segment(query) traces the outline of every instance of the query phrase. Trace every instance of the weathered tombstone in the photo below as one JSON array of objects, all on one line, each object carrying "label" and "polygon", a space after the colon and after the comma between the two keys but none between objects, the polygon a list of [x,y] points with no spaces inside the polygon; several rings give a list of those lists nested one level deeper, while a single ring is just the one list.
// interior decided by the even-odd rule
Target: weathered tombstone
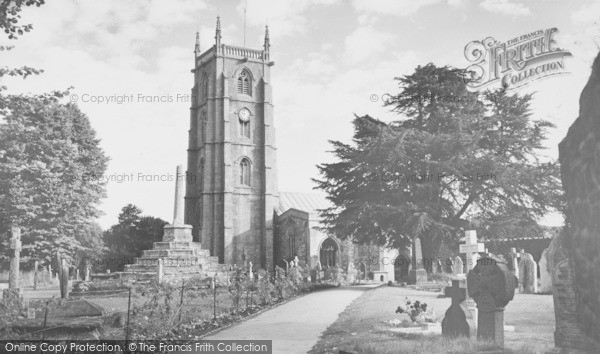
[{"label": "weathered tombstone", "polygon": [[521,258],[519,262],[519,268],[520,272],[519,281],[519,288],[522,293],[532,294],[537,292],[537,265],[532,255],[525,252],[521,254]]},{"label": "weathered tombstone", "polygon": [[477,323],[477,340],[492,341],[500,348],[504,348],[504,307],[513,299],[516,279],[505,262],[498,258],[485,256],[480,259],[475,267],[467,274],[468,293],[474,300],[477,305],[478,312]]},{"label": "weathered tombstone", "polygon": [[251,281],[255,281],[254,280],[253,265],[252,262],[249,262],[248,265],[248,276]]},{"label": "weathered tombstone", "polygon": [[548,259],[547,261],[548,253],[548,249],[545,249],[542,253],[539,264],[540,280],[540,285],[538,291],[540,293],[547,293],[551,292],[552,288],[551,274],[548,265]]},{"label": "weathered tombstone", "polygon": [[287,276],[290,267],[288,261],[284,259],[283,258],[284,267],[285,275]]},{"label": "weathered tombstone", "polygon": [[575,296],[577,303],[577,319],[588,340],[589,352],[600,353],[600,282],[599,278],[600,262],[600,143],[600,101],[597,96],[600,91],[600,53],[593,63],[590,77],[580,96],[579,116],[569,129],[566,137],[559,145],[559,155],[562,184],[565,192],[566,240],[565,244],[568,249],[568,254],[574,275],[573,280],[576,291]]},{"label": "weathered tombstone", "polygon": [[554,341],[557,348],[562,348],[566,353],[569,349],[582,350],[590,350],[579,315],[578,309],[579,297],[575,284],[575,272],[569,256],[567,247],[564,245],[565,241],[565,235],[559,234],[553,238],[548,249],[548,265],[552,271],[552,286],[555,320],[555,324]]},{"label": "weathered tombstone", "polygon": [[435,263],[435,272],[439,274],[443,272],[443,267],[441,258],[438,257],[438,258]]},{"label": "weathered tombstone", "polygon": [[316,268],[317,277],[317,281],[321,281],[322,279],[322,266],[320,262],[321,261],[317,261]]},{"label": "weathered tombstone", "polygon": [[449,274],[453,274],[454,272],[454,260],[453,262],[452,258],[447,258],[444,263],[444,269],[445,273]]},{"label": "weathered tombstone", "polygon": [[452,287],[446,287],[445,293],[453,299],[451,305],[446,312],[442,322],[442,336],[453,338],[463,336],[470,337],[470,333],[471,325],[474,320],[471,313],[467,307],[465,301],[467,297],[467,293],[465,288],[461,288],[459,284],[459,280],[452,280]]},{"label": "weathered tombstone", "polygon": [[454,272],[453,272],[455,276],[462,275],[464,274],[464,266],[462,258],[460,256],[456,256],[455,259],[454,264],[455,262],[454,268]]},{"label": "weathered tombstone", "polygon": [[89,280],[90,282],[90,266],[89,262],[86,261],[85,266],[85,270],[84,281],[88,282]]},{"label": "weathered tombstone", "polygon": [[9,284],[9,288],[3,290],[3,298],[17,298],[21,297],[22,293],[22,289],[19,288],[20,262],[21,240],[21,228],[13,226],[11,229],[10,252]]},{"label": "weathered tombstone", "polygon": [[419,237],[414,238],[413,247],[414,248],[413,255],[414,253],[412,269],[410,271],[410,277],[411,283],[416,284],[428,281],[427,280],[427,272],[424,268],[423,263],[423,258],[422,254],[421,241]]},{"label": "weathered tombstone", "polygon": [[509,262],[508,264],[513,273],[516,277],[520,277],[519,268],[519,254],[516,250],[516,248],[511,248],[511,250],[508,257],[509,257]]},{"label": "weathered tombstone", "polygon": [[61,263],[60,288],[61,298],[64,299],[68,298],[68,294],[69,272],[68,267],[66,263],[66,259],[61,259],[62,265]]}]

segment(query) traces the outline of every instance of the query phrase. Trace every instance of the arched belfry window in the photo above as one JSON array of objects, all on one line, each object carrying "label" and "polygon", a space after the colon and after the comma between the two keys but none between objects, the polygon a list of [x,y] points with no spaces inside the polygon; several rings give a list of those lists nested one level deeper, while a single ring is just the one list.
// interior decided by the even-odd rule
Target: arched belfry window
[{"label": "arched belfry window", "polygon": [[248,158],[244,158],[240,161],[239,165],[240,173],[240,184],[246,186],[250,186],[251,168],[251,164]]},{"label": "arched belfry window", "polygon": [[208,96],[208,76],[205,72],[203,75],[202,82],[202,97],[206,99]]},{"label": "arched belfry window", "polygon": [[240,94],[250,95],[252,94],[251,89],[251,78],[249,72],[245,69],[243,70],[242,70],[237,79],[237,93]]}]

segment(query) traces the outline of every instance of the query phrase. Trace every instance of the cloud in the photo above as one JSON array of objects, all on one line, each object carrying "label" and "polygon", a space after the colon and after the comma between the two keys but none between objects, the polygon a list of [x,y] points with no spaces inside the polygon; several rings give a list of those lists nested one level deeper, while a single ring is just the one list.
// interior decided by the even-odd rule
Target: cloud
[{"label": "cloud", "polygon": [[528,16],[531,14],[530,9],[521,3],[513,2],[509,0],[485,0],[479,4],[482,8],[490,12],[514,16]]},{"label": "cloud", "polygon": [[303,33],[306,29],[308,22],[304,15],[307,10],[315,6],[326,6],[334,4],[339,0],[307,0],[285,1],[259,0],[241,0],[236,9],[241,15],[246,9],[246,19],[249,25],[264,26],[267,22],[272,29],[271,36],[275,38],[287,36],[297,33]]},{"label": "cloud", "polygon": [[410,0],[372,0],[368,1],[360,0],[354,0],[353,5],[356,11],[363,13],[383,15],[391,15],[403,17],[410,16],[416,13],[421,7],[437,3],[441,0],[424,0],[420,1]]},{"label": "cloud", "polygon": [[378,56],[380,53],[384,52],[393,38],[392,34],[385,32],[376,30],[370,26],[368,27],[359,27],[346,38],[344,44],[344,60],[352,64],[358,64],[370,58]]}]

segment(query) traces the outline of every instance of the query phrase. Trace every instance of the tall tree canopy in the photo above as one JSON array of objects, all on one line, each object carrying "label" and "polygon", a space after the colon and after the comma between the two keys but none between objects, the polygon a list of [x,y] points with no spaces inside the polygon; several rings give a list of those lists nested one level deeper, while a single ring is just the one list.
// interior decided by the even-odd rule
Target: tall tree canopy
[{"label": "tall tree canopy", "polygon": [[108,262],[107,266],[112,270],[123,270],[123,264],[131,263],[132,259],[140,256],[143,250],[151,249],[154,242],[161,241],[163,233],[163,227],[168,223],[160,218],[142,215],[142,210],[133,204],[128,204],[122,208],[121,212],[118,217],[118,223],[114,225],[108,230],[104,232],[104,242],[108,250],[105,258]]},{"label": "tall tree canopy", "polygon": [[481,93],[467,92],[464,70],[447,67],[437,67],[430,63],[409,75],[397,78],[401,92],[389,97],[386,104],[400,115],[400,119],[388,124],[368,116],[355,117],[353,144],[331,141],[337,162],[318,165],[322,179],[315,180],[319,189],[326,191],[334,206],[322,212],[326,229],[342,238],[351,238],[358,242],[401,247],[408,245],[417,236],[423,240],[424,256],[432,257],[443,238],[455,239],[465,227],[477,229],[487,237],[509,236],[538,230],[537,220],[547,212],[556,209],[561,192],[557,164],[553,162],[541,162],[538,157],[550,123],[542,120],[533,120],[529,108],[531,96],[510,95],[503,89]]},{"label": "tall tree canopy", "polygon": [[23,228],[23,260],[38,259],[44,261],[49,260],[56,249],[70,256],[90,248],[91,245],[82,244],[76,235],[87,232],[88,223],[99,216],[97,205],[105,195],[105,183],[102,178],[107,166],[108,160],[87,117],[73,103],[61,104],[60,93],[35,96],[0,96],[0,227],[2,238],[6,243],[11,222]]}]

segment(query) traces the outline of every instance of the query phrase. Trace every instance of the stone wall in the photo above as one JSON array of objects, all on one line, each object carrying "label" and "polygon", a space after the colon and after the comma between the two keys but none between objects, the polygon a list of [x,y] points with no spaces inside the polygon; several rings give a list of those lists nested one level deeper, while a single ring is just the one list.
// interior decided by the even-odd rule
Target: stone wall
[{"label": "stone wall", "polygon": [[600,229],[599,221],[600,217],[600,54],[594,62],[591,76],[581,95],[579,117],[570,128],[566,137],[559,146],[562,178],[567,204],[566,214],[567,230],[565,237],[565,246],[573,267],[577,301],[578,318],[585,333],[596,349],[595,352],[600,352],[600,304]]}]

